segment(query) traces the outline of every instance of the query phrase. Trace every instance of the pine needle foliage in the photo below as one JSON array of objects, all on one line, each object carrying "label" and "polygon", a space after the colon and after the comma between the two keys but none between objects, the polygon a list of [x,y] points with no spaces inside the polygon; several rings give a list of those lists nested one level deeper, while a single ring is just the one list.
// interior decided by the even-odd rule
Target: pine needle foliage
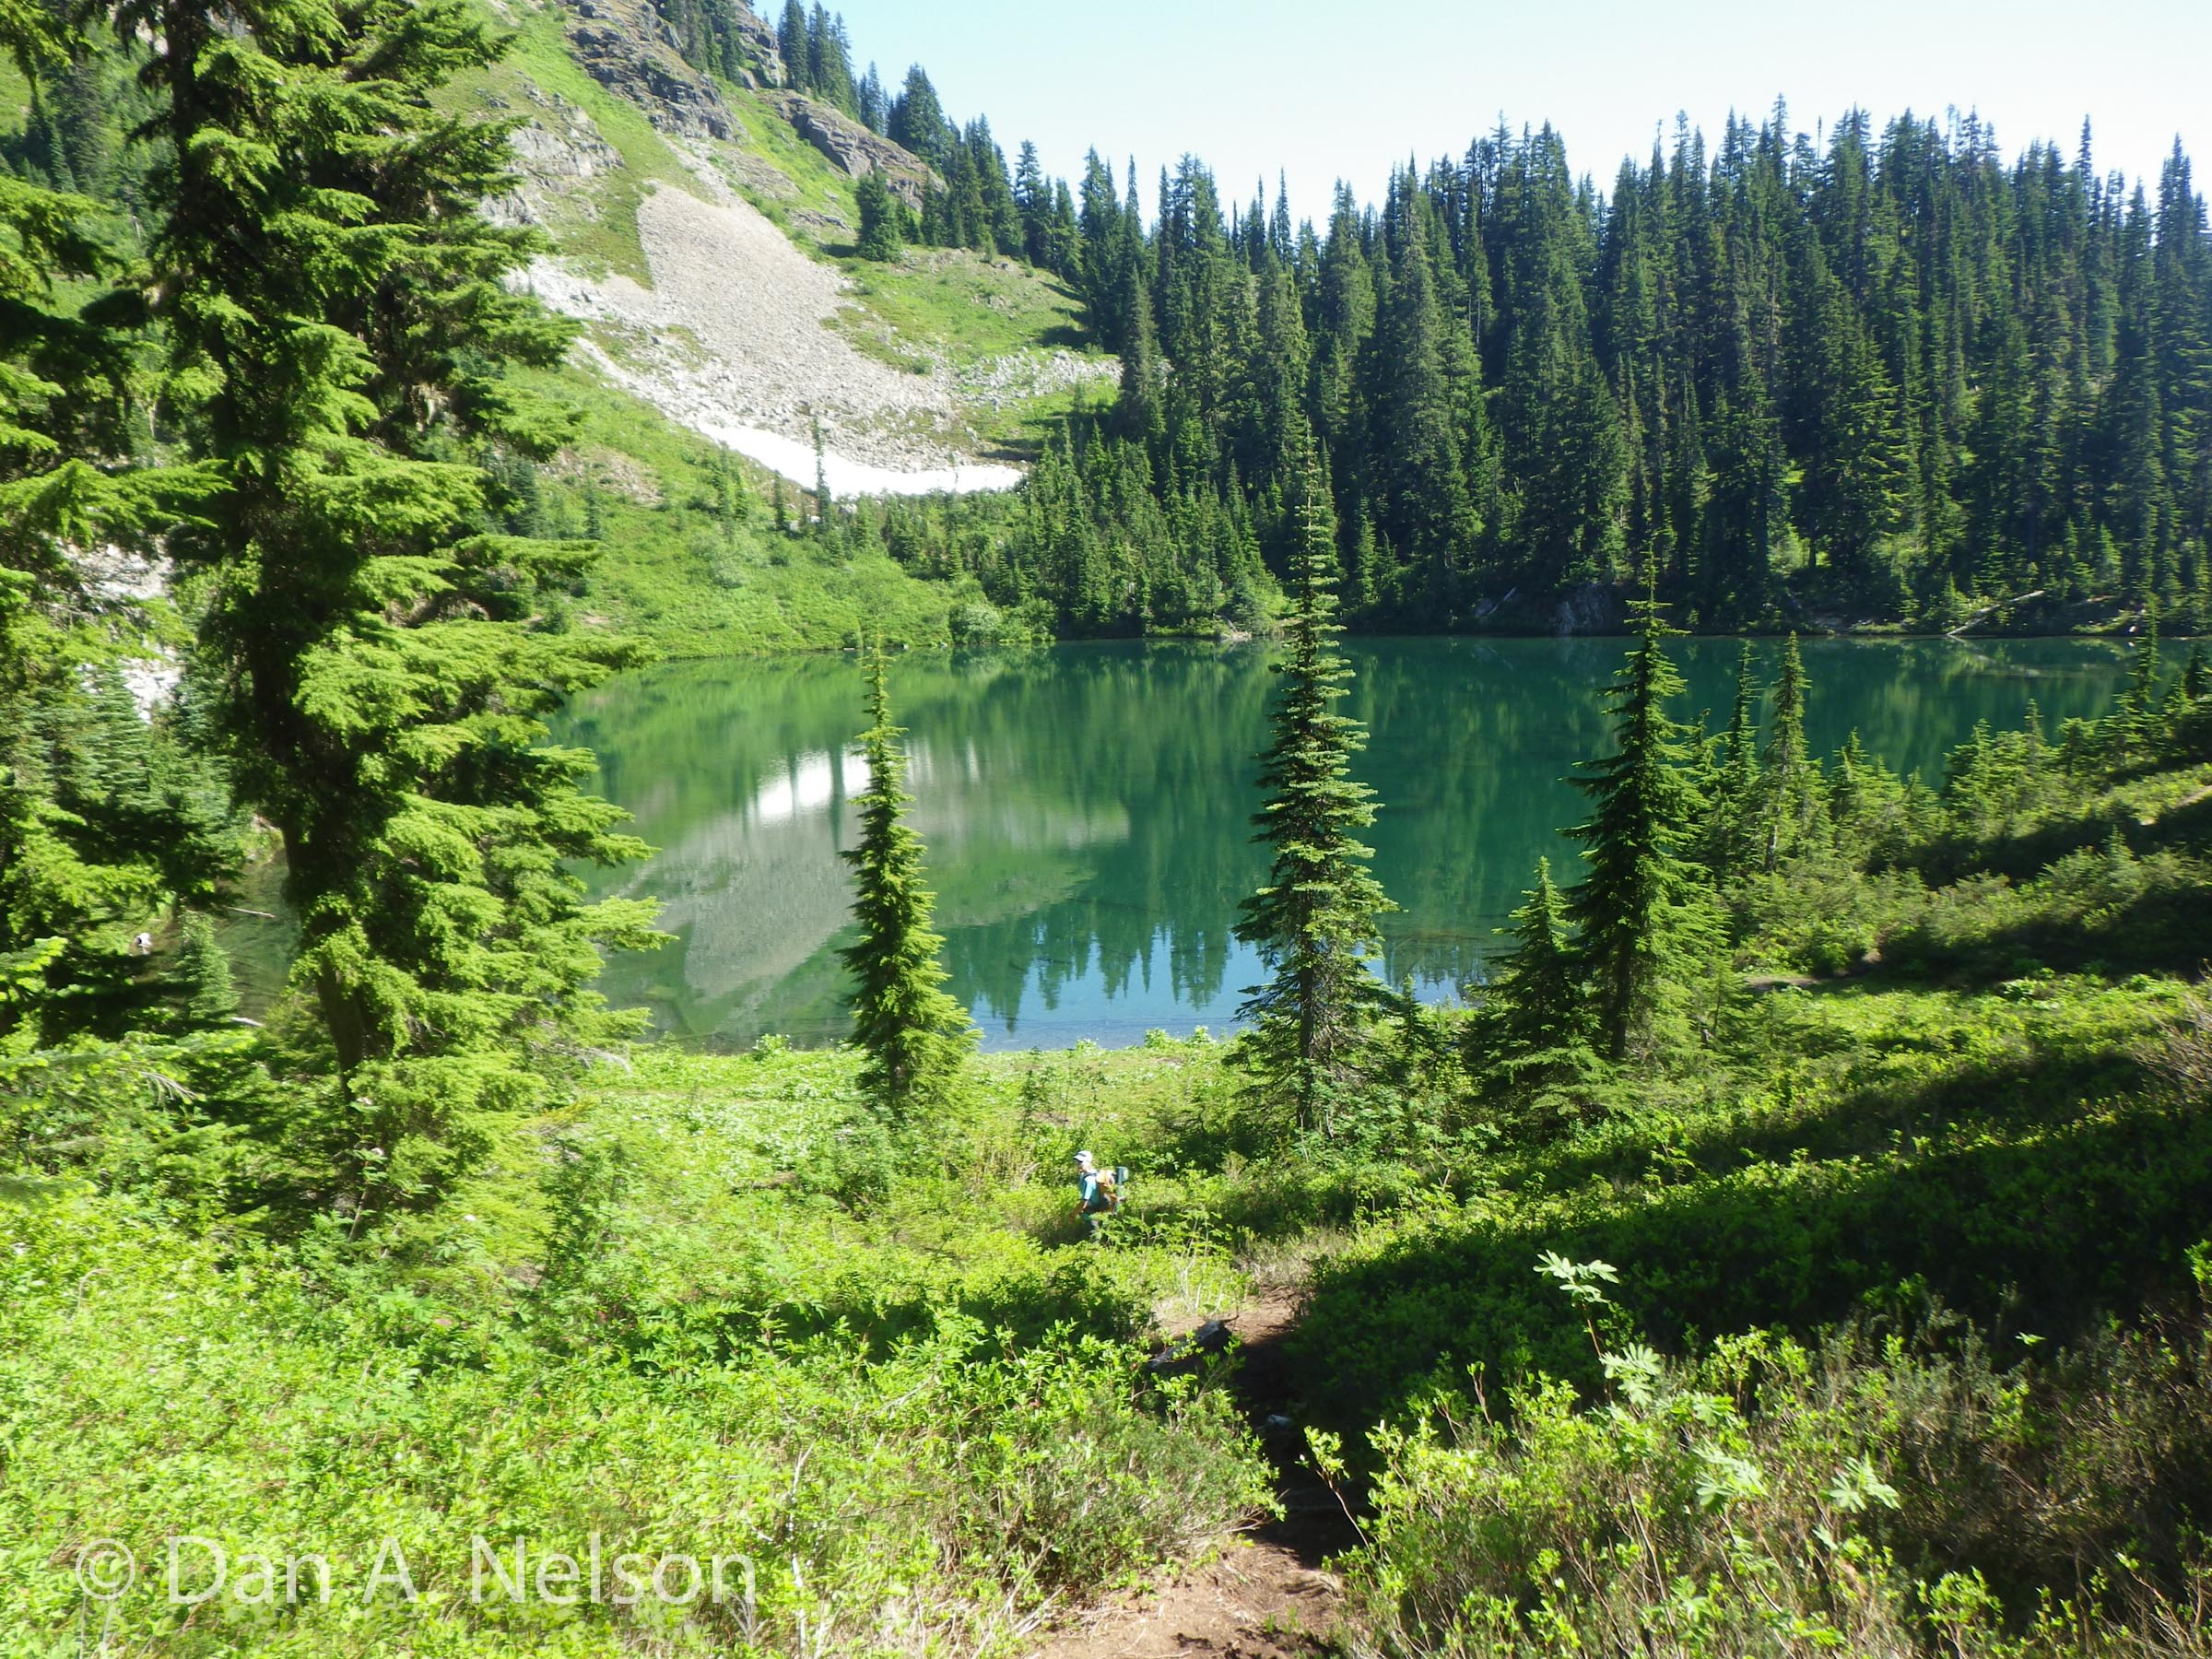
[{"label": "pine needle foliage", "polygon": [[1256,1094],[1292,1107],[1301,1128],[1327,1128],[1334,1097],[1356,1079],[1371,1025],[1389,999],[1368,963],[1380,946],[1378,917],[1394,909],[1370,867],[1373,851],[1357,838],[1377,813],[1372,790],[1351,776],[1350,761],[1367,741],[1362,723],[1337,711],[1354,676],[1335,649],[1342,634],[1335,594],[1338,563],[1323,490],[1309,453],[1299,551],[1291,571],[1285,655],[1272,669],[1283,677],[1258,781],[1265,801],[1253,823],[1274,854],[1266,882],[1243,902],[1235,936],[1255,947],[1272,977],[1249,994],[1238,1015],[1253,1022],[1239,1051]]},{"label": "pine needle foliage", "polygon": [[1592,817],[1569,832],[1583,846],[1587,873],[1568,897],[1567,912],[1577,932],[1576,950],[1591,989],[1599,1045],[1607,1059],[1618,1065],[1649,1041],[1670,983],[1684,976],[1710,935],[1712,924],[1700,872],[1686,852],[1698,806],[1687,777],[1688,729],[1666,714],[1665,702],[1686,688],[1663,643],[1678,633],[1665,626],[1658,602],[1649,596],[1633,606],[1637,641],[1604,697],[1614,722],[1614,753],[1580,765],[1584,774],[1573,782],[1593,802]]},{"label": "pine needle foliage", "polygon": [[[144,335],[145,304],[93,229],[103,209],[82,197],[0,175],[0,1053],[23,1052],[83,1030],[112,1029],[147,999],[129,942],[180,889],[206,888],[229,856],[226,813],[206,804],[194,768],[166,737],[145,727],[117,675],[118,659],[150,650],[151,620],[136,604],[101,592],[88,550],[144,552],[192,511],[214,482],[204,467],[156,465],[135,453],[130,380]],[[51,7],[0,4],[0,48],[37,87],[68,75],[71,56]]]},{"label": "pine needle foliage", "polygon": [[901,240],[900,207],[879,174],[873,171],[862,175],[854,189],[860,224],[855,254],[863,260],[894,264],[900,256]]},{"label": "pine needle foliage", "polygon": [[200,912],[188,912],[170,971],[182,1023],[194,1028],[225,1025],[236,1014],[240,1004],[227,955],[207,917]]},{"label": "pine needle foliage", "polygon": [[1489,1014],[1487,1035],[1492,1056],[1518,1074],[1578,1047],[1584,1041],[1587,1006],[1563,897],[1553,879],[1548,857],[1538,859],[1535,885],[1525,892],[1523,904],[1512,912],[1506,933],[1512,946],[1498,966],[1484,1004]]},{"label": "pine needle foliage", "polygon": [[856,890],[853,910],[860,937],[840,952],[854,981],[853,1041],[866,1055],[858,1081],[877,1115],[892,1127],[905,1127],[943,1100],[976,1041],[976,1030],[960,1005],[942,988],[947,976],[938,959],[944,941],[932,928],[935,898],[926,883],[923,839],[904,820],[912,797],[905,792],[906,762],[900,728],[892,721],[882,654],[878,650],[870,662],[868,708],[871,724],[859,737],[869,775],[868,786],[856,800],[862,830],[857,846],[841,854],[854,871]]},{"label": "pine needle foliage", "polygon": [[1783,861],[1824,842],[1828,827],[1827,789],[1818,762],[1809,755],[1804,723],[1810,688],[1795,633],[1787,636],[1773,689],[1773,725],[1767,747],[1759,813],[1764,870],[1771,874]]},{"label": "pine needle foliage", "polygon": [[295,982],[312,995],[347,1106],[327,1117],[331,1154],[380,1203],[429,1195],[485,1145],[488,1113],[535,1105],[567,1061],[631,1027],[589,990],[602,947],[649,943],[651,907],[634,900],[586,905],[569,861],[618,862],[642,852],[615,807],[582,792],[590,754],[546,743],[545,713],[637,654],[621,640],[560,629],[545,600],[579,576],[588,547],[494,534],[500,500],[487,460],[548,456],[570,429],[565,412],[518,394],[505,367],[557,363],[571,329],[502,280],[539,247],[534,233],[491,225],[478,206],[505,190],[510,125],[440,108],[441,87],[496,60],[503,47],[474,9],[452,0],[123,0],[112,18],[126,37],[163,41],[144,66],[169,157],[155,178],[154,289],[171,348],[166,400],[193,451],[218,469],[224,487],[171,550],[211,582],[199,656],[242,794],[284,835],[290,900],[303,924]]},{"label": "pine needle foliage", "polygon": [[1761,782],[1756,727],[1759,693],[1756,679],[1753,646],[1747,641],[1740,651],[1735,695],[1729,724],[1717,741],[1704,845],[1704,862],[1716,878],[1724,880],[1749,870],[1758,861],[1756,844]]}]

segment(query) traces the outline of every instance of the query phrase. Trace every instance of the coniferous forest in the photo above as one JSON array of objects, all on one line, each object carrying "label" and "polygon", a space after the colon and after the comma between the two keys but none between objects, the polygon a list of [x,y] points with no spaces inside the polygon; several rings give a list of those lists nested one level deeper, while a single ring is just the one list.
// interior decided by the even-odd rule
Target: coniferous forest
[{"label": "coniferous forest", "polygon": [[1044,595],[1063,630],[1124,633],[1216,616],[1263,565],[1280,578],[1294,559],[1301,446],[1320,447],[1355,628],[1547,626],[1559,597],[1623,580],[1647,555],[1686,622],[1708,629],[1830,620],[1911,620],[1943,630],[1999,607],[2015,626],[2063,628],[2089,611],[2159,604],[2193,628],[2212,602],[2212,226],[2179,143],[2153,181],[2100,171],[2087,122],[2072,153],[2041,140],[2008,154],[1976,118],[1847,113],[1816,141],[1784,110],[1731,119],[1716,141],[1679,124],[1671,144],[1594,182],[1558,131],[1489,131],[1458,154],[1396,175],[1380,205],[1339,193],[1325,224],[1300,221],[1264,180],[1247,201],[1190,156],[1146,181],[1092,152],[1075,182],[1048,178],[1030,144],[1010,168],[985,119],[957,125],[918,65],[888,94],[873,67],[855,79],[841,19],[786,7],[782,51],[814,89],[927,160],[944,182],[902,218],[908,239],[1024,259],[1065,279],[1124,371],[1116,405],[1044,461],[1007,570],[986,578],[999,604]]},{"label": "coniferous forest", "polygon": [[[1974,123],[1847,116],[1818,148],[1778,110],[1766,122],[1733,122],[1713,145],[1688,131],[1594,194],[1572,172],[1560,134],[1495,132],[1423,171],[1400,173],[1379,206],[1340,194],[1326,225],[1293,224],[1281,199],[1229,200],[1201,163],[1187,158],[1146,194],[1093,156],[1068,237],[1041,182],[1013,192],[1025,251],[1065,275],[1125,368],[1117,405],[1040,474],[1033,577],[1078,629],[1133,629],[1147,616],[1199,614],[1258,557],[1280,573],[1294,544],[1300,446],[1320,447],[1356,626],[1463,628],[1549,614],[1559,597],[1622,580],[1645,558],[1688,622],[1716,629],[1805,619],[1911,619],[1947,629],[1999,603],[2018,621],[2062,627],[2088,604],[2137,607],[2151,598],[2196,627],[2212,593],[2212,228],[2179,147],[2153,182],[2098,172],[2087,129],[2074,156],[2038,143],[2009,160]],[[1187,549],[1182,565],[1113,557],[1134,477],[1170,521],[1220,522],[1219,533],[1126,538]]]},{"label": "coniferous forest", "polygon": [[[1095,157],[1072,186],[947,115],[919,67],[891,90],[821,6],[765,19],[732,0],[129,0],[0,5],[15,120],[0,149],[0,1655],[778,1655],[792,1659],[2209,1659],[2212,1578],[2212,238],[2183,154],[2138,182],[2037,144],[2013,157],[1975,122],[1733,123],[1586,186],[1554,132],[1499,133],[1311,226],[1183,161],[1145,192]],[[842,266],[978,276],[978,255],[1049,273],[1119,368],[1112,396],[1075,390],[1005,496],[838,500],[818,414],[812,489],[671,435],[526,279],[552,235],[509,209],[532,122],[576,117],[642,148],[657,129],[579,68],[585,38],[705,75],[754,142],[828,190]],[[799,644],[852,616],[850,654],[654,666],[606,597],[673,523],[678,607],[764,592]],[[1236,974],[1234,1029],[991,1050],[982,1004]],[[677,1031],[667,996],[611,997],[606,968],[653,955],[705,982],[817,991],[840,1041]],[[1493,820],[1556,783],[1567,802],[1493,914],[1446,914],[1438,866],[1497,862]],[[836,174],[793,135],[816,104],[908,150],[925,172]],[[1400,922],[1466,947],[1441,994],[1384,968]],[[2079,633],[2023,656],[1967,641],[1822,640],[1841,628]],[[900,615],[941,618],[960,650],[898,650]],[[1034,856],[1009,874],[975,856],[981,825]],[[1163,920],[1147,859],[1196,875]],[[1481,629],[1615,640],[1391,640]],[[1055,635],[1230,636],[1053,645]]]}]

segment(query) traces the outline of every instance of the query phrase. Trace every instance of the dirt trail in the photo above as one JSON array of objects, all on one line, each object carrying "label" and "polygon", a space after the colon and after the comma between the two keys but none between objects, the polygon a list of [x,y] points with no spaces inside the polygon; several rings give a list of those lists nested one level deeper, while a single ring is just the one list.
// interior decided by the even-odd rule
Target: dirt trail
[{"label": "dirt trail", "polygon": [[1287,1515],[1229,1542],[1210,1564],[1188,1568],[1158,1593],[1120,1597],[1072,1619],[1033,1652],[1036,1659],[1306,1659],[1327,1651],[1324,1639],[1338,1619],[1342,1586],[1322,1563],[1359,1541],[1335,1496],[1300,1464],[1300,1434],[1283,1421],[1294,1399],[1294,1379],[1281,1345],[1298,1317],[1292,1296],[1275,1292],[1253,1302],[1227,1324],[1242,1344],[1238,1392],[1277,1466],[1277,1491]]}]

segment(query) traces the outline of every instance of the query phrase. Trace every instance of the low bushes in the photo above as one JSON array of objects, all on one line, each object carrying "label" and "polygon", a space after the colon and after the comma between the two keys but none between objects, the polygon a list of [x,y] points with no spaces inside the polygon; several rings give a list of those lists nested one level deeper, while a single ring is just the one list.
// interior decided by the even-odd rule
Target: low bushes
[{"label": "low bushes", "polygon": [[[54,1173],[0,1205],[0,1652],[47,1653],[56,1641],[170,1654],[763,1653],[848,1655],[1007,1653],[1053,1608],[1141,1572],[1270,1503],[1265,1462],[1215,1378],[1152,1379],[1140,1363],[1154,1303],[1191,1279],[1187,1253],[1050,1249],[978,1203],[923,1213],[932,1170],[859,1158],[865,1180],[817,1182],[829,1147],[851,1137],[849,1056],[769,1053],[753,1060],[701,1062],[648,1053],[576,1112],[519,1125],[480,1175],[440,1209],[369,1238],[330,1214],[260,1230],[201,1217],[140,1154]],[[596,1535],[601,1594],[506,1595],[477,1555],[590,1558]],[[725,1597],[628,1594],[614,1563],[725,1559]],[[87,1598],[71,1572],[80,1547],[104,1537],[127,1547],[144,1569],[136,1587],[110,1603]],[[271,1588],[248,1558],[324,1557],[333,1594]],[[171,1605],[161,1571],[176,1535],[185,1594],[207,1588],[219,1548],[229,1582],[201,1603]],[[386,1549],[405,1557],[413,1596],[389,1576],[363,1600]],[[1233,1297],[1234,1273],[1214,1256],[1213,1280]]]},{"label": "low bushes", "polygon": [[[1357,1608],[1376,1651],[1430,1659],[1571,1653],[1740,1656],[1819,1653],[2017,1659],[2047,1654],[2197,1654],[2212,1650],[2212,1574],[2199,1536],[2212,1462],[2212,1346],[2201,1307],[2135,1335],[2106,1333],[2047,1358],[1998,1355],[1941,1318],[1909,1334],[1860,1324],[1813,1347],[1761,1333],[1720,1342],[1697,1363],[1667,1361],[1641,1344],[1591,1339],[1606,1381],[1592,1408],[1566,1383],[1536,1378],[1512,1391],[1510,1421],[1465,1386],[1431,1393],[1413,1428],[1385,1430],[1366,1546],[1348,1563]],[[1587,1313],[1611,1311],[1591,1264],[1553,1263]]]}]

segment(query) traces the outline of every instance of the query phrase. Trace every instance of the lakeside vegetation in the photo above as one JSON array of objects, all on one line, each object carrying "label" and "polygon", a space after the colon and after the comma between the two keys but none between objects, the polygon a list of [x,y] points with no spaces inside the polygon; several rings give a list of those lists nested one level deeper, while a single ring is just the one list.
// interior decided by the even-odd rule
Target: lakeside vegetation
[{"label": "lakeside vegetation", "polygon": [[[799,1618],[863,1652],[1017,1651],[1034,1617],[1267,1505],[1268,1471],[1216,1374],[1164,1389],[1142,1363],[1149,1331],[1233,1310],[1254,1286],[1312,1285],[1293,1347],[1300,1417],[1349,1495],[1374,1482],[1348,1575],[1352,1637],[1397,1653],[1619,1651],[2033,1653],[2197,1653],[2211,1367],[2202,1233],[2212,1168],[2206,1006],[2179,960],[2203,935],[2206,711],[2173,700],[2184,747],[2104,724],[2065,794],[2038,769],[1995,773],[1974,750],[2023,748],[2027,734],[1994,735],[1961,752],[1944,796],[1853,810],[1852,773],[1822,767],[1834,830],[1724,896],[1732,924],[1707,1031],[1535,1070],[1492,1022],[1511,998],[1382,1022],[1325,1135],[1296,1133],[1224,1042],[980,1057],[912,1137],[887,1136],[854,1053],[782,1049],[717,1060],[650,1047],[588,1076],[553,1112],[513,1118],[441,1205],[384,1218],[335,1216],[228,1100],[240,1055],[194,1072],[198,1100],[147,1095],[150,1051],[58,1057],[10,1151],[37,1201],[6,1209],[13,1517],[22,1537],[117,1535],[146,1553],[183,1517],[236,1555],[327,1546],[356,1583],[384,1533],[403,1536],[429,1609],[213,1606],[185,1627],[119,1603],[162,1652],[370,1652],[402,1630],[461,1651],[582,1651],[643,1639],[677,1651],[734,1636],[710,1614],[468,1603],[468,1536],[515,1530],[580,1552],[588,1521],[616,1553],[776,1547],[757,1647],[799,1653]],[[1139,1170],[1139,1191],[1106,1250],[1077,1248],[1063,1168],[1077,1145]],[[79,1606],[44,1551],[13,1558],[26,1601],[57,1629]],[[1877,902],[1841,947],[1804,932],[1844,894]],[[1900,811],[1914,825],[1876,855],[1865,827]]]},{"label": "lakeside vegetation", "polygon": [[[2156,582],[2131,681],[2102,718],[1976,732],[1934,786],[1901,778],[1856,740],[1818,755],[1804,724],[1820,692],[1792,641],[1717,734],[1683,722],[1657,544],[1584,788],[1580,862],[1535,871],[1505,960],[1453,1011],[1426,1009],[1372,975],[1381,891],[1358,838],[1374,816],[1337,649],[1344,471],[1308,432],[1278,503],[1299,534],[1273,741],[1253,723],[1271,872],[1241,919],[1267,970],[1245,1037],[983,1058],[947,996],[888,694],[852,712],[868,759],[852,1047],[709,1058],[651,1043],[594,989],[604,951],[654,947],[649,900],[588,901],[574,867],[642,853],[547,717],[640,653],[589,606],[594,566],[645,512],[672,512],[732,570],[764,647],[919,617],[932,526],[1006,525],[930,574],[976,583],[947,629],[1017,638],[1146,603],[1274,607],[1265,540],[1235,494],[1145,495],[1146,440],[1096,430],[1011,502],[875,508],[765,528],[727,465],[669,439],[651,492],[611,439],[620,405],[563,406],[565,326],[502,281],[540,244],[477,210],[502,181],[503,133],[438,100],[503,49],[475,12],[447,0],[126,0],[96,15],[125,42],[159,35],[130,95],[148,134],[105,203],[55,189],[50,150],[0,182],[0,1653],[999,1654],[1277,1508],[1281,1470],[1226,1359],[1154,1346],[1264,1291],[1300,1303],[1282,1400],[1358,1528],[1340,1628],[1283,1639],[1362,1654],[2206,1654],[2212,1642],[2212,669],[2160,640]],[[264,1023],[243,1021],[210,915],[275,843],[301,938],[289,986]],[[1130,589],[1079,512],[1085,467],[1185,562]],[[45,87],[82,71],[87,45],[41,10],[0,8],[0,42]],[[1091,1247],[1067,1175],[1078,1149],[1135,1171],[1127,1206]],[[486,1594],[478,1537],[540,1560],[527,1593]],[[174,648],[183,680],[142,716],[124,667]],[[168,598],[132,590],[156,556],[175,567]]]}]

